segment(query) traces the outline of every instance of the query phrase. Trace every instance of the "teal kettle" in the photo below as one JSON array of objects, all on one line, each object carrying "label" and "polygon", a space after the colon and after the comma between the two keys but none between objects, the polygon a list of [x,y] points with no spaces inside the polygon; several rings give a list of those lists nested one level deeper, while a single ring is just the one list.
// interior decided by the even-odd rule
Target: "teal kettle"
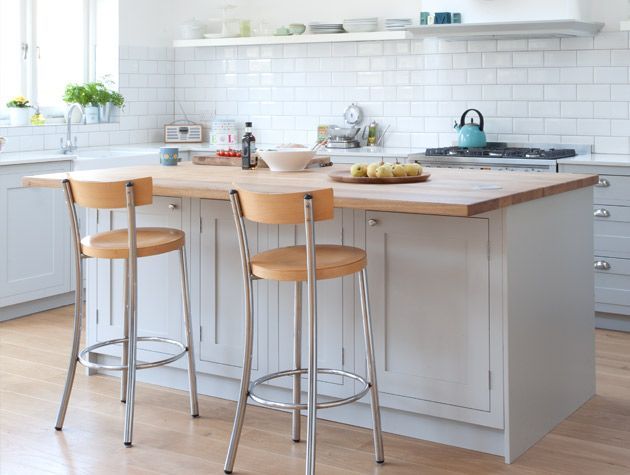
[{"label": "teal kettle", "polygon": [[[459,123],[455,122],[454,127],[458,132],[458,146],[464,148],[478,148],[485,147],[487,143],[486,135],[484,131],[484,118],[480,111],[476,109],[467,109],[462,115]],[[475,112],[479,117],[480,124],[475,123],[472,118],[468,124],[466,124],[466,115],[471,112]]]}]

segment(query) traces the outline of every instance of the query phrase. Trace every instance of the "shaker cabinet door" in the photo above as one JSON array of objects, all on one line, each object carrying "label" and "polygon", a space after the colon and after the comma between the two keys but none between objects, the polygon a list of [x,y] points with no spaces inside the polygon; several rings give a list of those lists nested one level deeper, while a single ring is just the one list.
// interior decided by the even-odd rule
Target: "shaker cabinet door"
[{"label": "shaker cabinet door", "polygon": [[[138,259],[138,336],[158,336],[183,341],[182,307],[179,264],[179,252],[172,252]],[[123,293],[124,271],[124,260],[120,259],[113,260],[97,259],[96,270],[98,286],[97,299],[97,330],[96,337],[98,341],[122,337],[124,304]],[[182,229],[182,199],[155,196],[152,205],[137,207],[137,227],[166,227]],[[125,209],[119,210],[98,210],[98,232],[116,229],[127,228],[127,213]],[[138,344],[140,360],[145,349],[171,355],[179,351],[175,346],[158,343],[142,343]]]},{"label": "shaker cabinet door", "polygon": [[69,164],[64,163],[7,166],[0,170],[0,306],[11,305],[47,297],[71,291],[71,273],[70,269],[71,255],[70,233],[64,195],[61,189],[22,187],[21,180],[23,176],[50,173],[64,172],[69,170]]},{"label": "shaker cabinet door", "polygon": [[[201,208],[199,270],[199,314],[201,330],[201,339],[199,343],[200,371],[223,376],[240,378],[243,359],[244,325],[244,303],[243,282],[239,244],[230,203],[225,201],[201,200]],[[266,288],[264,282],[254,282],[254,324],[253,377],[258,374],[262,362],[266,361],[266,354],[262,356],[266,350]],[[257,251],[258,232],[266,227],[247,222],[247,232],[252,255]]]},{"label": "shaker cabinet door", "polygon": [[489,358],[489,296],[488,221],[484,219],[408,215],[391,213],[367,212],[367,229],[368,271],[380,392],[407,398],[484,411],[490,411]]},{"label": "shaker cabinet door", "polygon": [[[354,276],[317,281],[317,326],[318,367],[353,371],[353,343],[354,297],[353,293]],[[270,288],[277,288],[277,325],[277,361],[274,362],[279,370],[293,368],[294,290],[294,282],[273,282]],[[352,245],[352,242],[345,242],[345,236],[352,237],[352,210],[335,209],[334,220],[317,222],[315,228],[316,244]],[[347,378],[322,374],[318,378],[318,393],[330,396],[345,396],[350,394],[354,387],[353,381]],[[306,244],[304,224],[294,226],[279,226],[278,245],[282,247]],[[302,368],[306,368],[308,362],[309,340],[307,283],[303,281],[301,346],[302,352]],[[307,380],[306,374],[303,379],[302,389],[306,392]],[[344,225],[347,230],[344,234]]]}]

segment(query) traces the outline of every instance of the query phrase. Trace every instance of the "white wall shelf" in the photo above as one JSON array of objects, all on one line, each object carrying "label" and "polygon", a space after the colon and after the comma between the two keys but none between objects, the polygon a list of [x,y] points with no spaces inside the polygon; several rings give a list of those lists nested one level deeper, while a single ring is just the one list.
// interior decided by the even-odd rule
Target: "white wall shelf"
[{"label": "white wall shelf", "polygon": [[201,47],[263,45],[286,44],[313,43],[340,42],[369,41],[394,40],[402,40],[411,38],[411,34],[406,31],[378,31],[376,32],[348,33],[320,34],[309,34],[285,36],[263,36],[209,39],[183,40],[175,40],[173,46],[177,48],[184,47]]},{"label": "white wall shelf", "polygon": [[595,36],[603,27],[605,23],[579,21],[575,20],[548,20],[544,21],[531,21],[495,23],[473,23],[451,24],[440,24],[416,26],[406,29],[416,38],[440,38],[446,40],[495,39],[557,38]]}]

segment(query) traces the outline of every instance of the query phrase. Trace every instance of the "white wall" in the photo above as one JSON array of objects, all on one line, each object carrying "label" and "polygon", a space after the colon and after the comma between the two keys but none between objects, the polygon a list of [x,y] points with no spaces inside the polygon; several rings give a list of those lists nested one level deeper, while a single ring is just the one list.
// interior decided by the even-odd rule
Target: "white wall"
[{"label": "white wall", "polygon": [[120,16],[120,44],[124,46],[148,46],[155,47],[170,46],[173,38],[173,32],[171,16],[176,4],[181,4],[182,0],[178,2],[171,0],[120,0],[119,8]]}]

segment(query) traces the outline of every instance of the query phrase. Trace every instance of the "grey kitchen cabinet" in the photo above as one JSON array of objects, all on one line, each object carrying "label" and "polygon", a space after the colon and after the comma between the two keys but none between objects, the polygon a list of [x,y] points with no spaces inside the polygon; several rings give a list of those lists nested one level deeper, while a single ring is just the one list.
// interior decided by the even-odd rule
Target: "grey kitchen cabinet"
[{"label": "grey kitchen cabinet", "polygon": [[21,180],[23,176],[70,171],[70,161],[0,166],[0,317],[2,317],[4,308],[15,305],[72,292],[72,276],[70,256],[70,234],[64,197],[62,189],[34,188],[22,187]]},{"label": "grey kitchen cabinet", "polygon": [[[359,302],[355,295],[355,277],[351,275],[347,277],[317,281],[318,355],[318,368],[344,369],[352,372],[354,368],[354,318],[355,304]],[[279,349],[273,353],[278,360],[272,362],[276,371],[292,368],[293,350],[293,306],[294,284],[287,282],[278,283],[274,282],[269,284],[273,296],[277,296],[274,303],[275,312],[273,337],[277,338],[273,345]],[[317,223],[315,232],[317,244],[353,245],[353,214],[351,210],[336,209],[334,219]],[[354,390],[354,383],[351,379],[322,374],[318,378],[318,393],[329,396],[349,396]],[[303,245],[305,241],[304,225],[280,226],[278,230],[277,246]],[[304,281],[302,304],[302,368],[308,361],[308,325],[307,302],[307,285]],[[306,376],[303,383],[303,390],[306,390]]]},{"label": "grey kitchen cabinet", "polygon": [[369,258],[368,270],[378,376],[380,391],[390,397],[383,397],[384,405],[407,411],[411,400],[424,401],[427,408],[438,405],[464,408],[476,411],[490,412],[490,320],[489,231],[487,219],[468,219],[375,212],[367,212],[366,246]]},{"label": "grey kitchen cabinet", "polygon": [[[177,251],[159,255],[140,258],[138,262],[138,335],[164,337],[183,341],[182,305],[180,288],[179,257]],[[124,302],[123,298],[124,260],[87,259],[86,263],[97,280],[97,289],[95,301],[95,331],[91,343],[117,338],[123,335],[123,318]],[[182,229],[186,229],[184,216],[188,210],[181,208],[187,206],[188,200],[155,196],[152,204],[137,208],[137,227],[168,227]],[[88,228],[95,226],[96,230],[89,232],[100,232],[127,227],[127,213],[125,209],[119,210],[88,210]],[[158,343],[139,343],[139,358],[159,359],[149,353],[174,354],[177,350],[174,346]],[[113,348],[98,349],[104,354],[119,355],[119,349]]]},{"label": "grey kitchen cabinet", "polygon": [[[199,310],[200,338],[198,352],[200,361],[197,369],[207,373],[240,379],[242,365],[244,336],[243,297],[243,282],[239,246],[230,203],[225,201],[201,200],[199,222],[199,247],[196,254],[199,264],[199,288],[193,297],[197,302]],[[265,371],[267,366],[267,285],[263,281],[254,283],[254,340],[252,376],[256,377]],[[252,254],[258,251],[259,233],[267,231],[265,226],[248,223],[247,232]]]},{"label": "grey kitchen cabinet", "polygon": [[593,201],[594,237],[594,265],[596,327],[630,332],[630,166],[612,166],[598,165],[595,161],[590,165],[568,163],[560,165],[560,171],[569,172],[599,174],[599,183],[595,185]]}]

